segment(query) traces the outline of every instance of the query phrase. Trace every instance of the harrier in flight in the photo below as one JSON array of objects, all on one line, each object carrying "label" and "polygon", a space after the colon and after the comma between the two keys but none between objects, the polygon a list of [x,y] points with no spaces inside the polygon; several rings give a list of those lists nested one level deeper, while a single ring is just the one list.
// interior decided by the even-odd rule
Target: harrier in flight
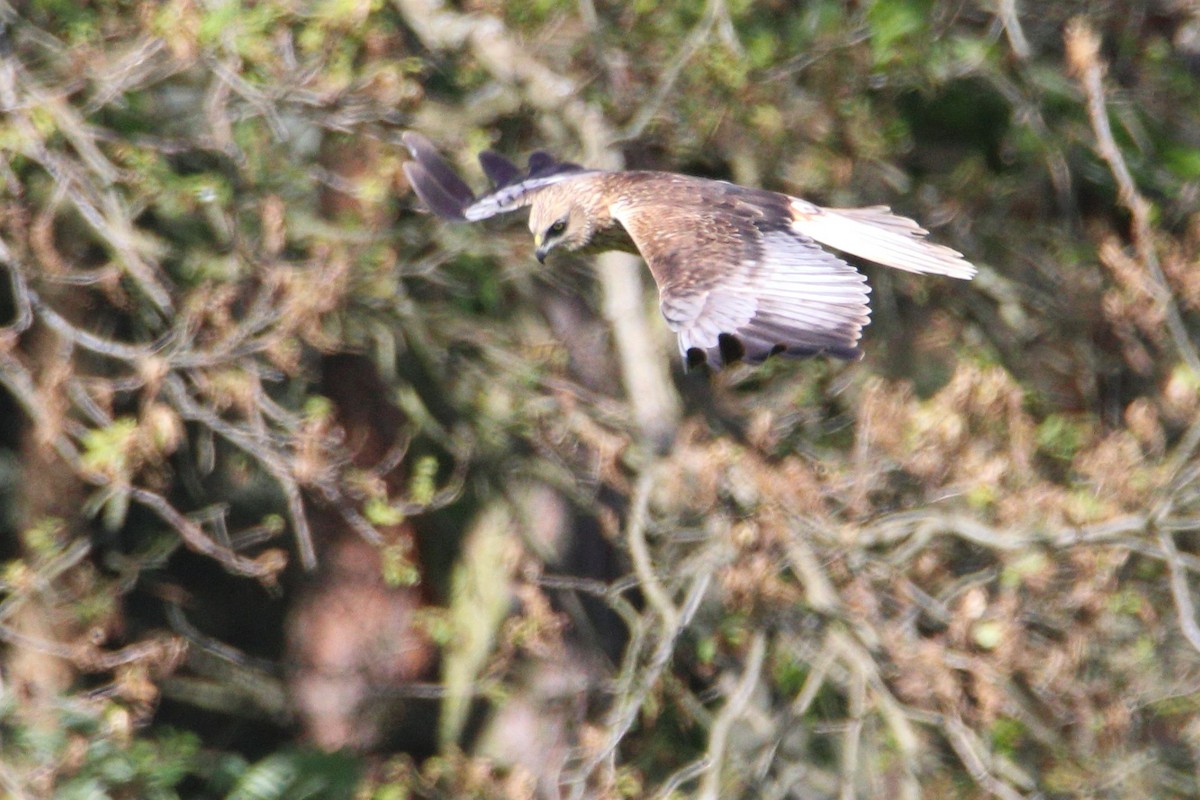
[{"label": "harrier in flight", "polygon": [[533,153],[525,171],[491,150],[478,156],[493,189],[477,197],[426,138],[409,131],[402,139],[415,160],[404,164],[405,175],[418,196],[433,213],[448,220],[477,221],[529,205],[529,222],[539,262],[556,249],[588,253],[619,249],[643,256],[658,286],[662,314],[678,338],[680,350],[689,366],[707,363],[715,367],[740,359],[757,363],[776,353],[799,357],[826,354],[845,359],[861,357],[859,341],[870,314],[866,277],[823,245],[876,263],[912,272],[970,279],[976,269],[955,250],[925,241],[926,229],[882,206],[848,209],[824,208],[788,195],[719,181],[656,171],[601,171],[557,160],[543,152]]}]

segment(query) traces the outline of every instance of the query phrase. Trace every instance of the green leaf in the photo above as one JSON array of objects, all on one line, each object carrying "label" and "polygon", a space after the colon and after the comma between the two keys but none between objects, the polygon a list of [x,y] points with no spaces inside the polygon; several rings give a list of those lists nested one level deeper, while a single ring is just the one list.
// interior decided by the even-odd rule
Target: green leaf
[{"label": "green leaf", "polygon": [[129,457],[134,445],[137,431],[137,421],[131,417],[120,417],[104,428],[89,429],[83,436],[83,452],[81,456],[81,464],[87,470],[99,473],[109,478],[127,477]]}]

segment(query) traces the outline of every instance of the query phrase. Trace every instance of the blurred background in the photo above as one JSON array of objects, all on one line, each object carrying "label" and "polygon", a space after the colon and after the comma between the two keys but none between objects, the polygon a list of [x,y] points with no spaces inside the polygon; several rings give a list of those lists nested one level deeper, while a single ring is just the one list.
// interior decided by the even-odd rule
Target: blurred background
[{"label": "blurred background", "polygon": [[[682,0],[675,2],[436,0],[0,0],[0,795],[16,798],[847,798],[1200,797],[1200,460],[1200,6],[1193,0],[1034,3],[1015,0]],[[892,205],[980,267],[971,284],[866,267],[874,293],[863,362],[809,360],[686,374],[643,265],[623,254],[537,264],[521,217],[456,227],[424,214],[402,175],[404,130],[423,132],[479,190],[486,186],[474,155],[488,147],[520,160],[539,148],[587,165],[672,170],[774,189],[829,206]]]}]

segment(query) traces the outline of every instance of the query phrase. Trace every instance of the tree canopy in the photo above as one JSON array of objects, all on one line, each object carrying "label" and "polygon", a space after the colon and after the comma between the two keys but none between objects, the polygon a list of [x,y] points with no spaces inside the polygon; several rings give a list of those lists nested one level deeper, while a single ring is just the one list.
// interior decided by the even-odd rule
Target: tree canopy
[{"label": "tree canopy", "polygon": [[[962,798],[1200,796],[1200,179],[1200,9],[1184,0],[1037,3],[922,0],[681,0],[677,2],[284,0],[36,0],[0,4],[0,789],[10,797]],[[423,212],[404,179],[406,130],[419,131],[480,188],[479,150],[522,158],[539,148],[592,167],[665,169],[777,190],[828,206],[892,205],[980,267],[971,284],[868,268],[874,310],[862,362],[775,359],[718,372],[684,370],[641,262],[621,252],[538,264],[520,220],[448,225]]]}]

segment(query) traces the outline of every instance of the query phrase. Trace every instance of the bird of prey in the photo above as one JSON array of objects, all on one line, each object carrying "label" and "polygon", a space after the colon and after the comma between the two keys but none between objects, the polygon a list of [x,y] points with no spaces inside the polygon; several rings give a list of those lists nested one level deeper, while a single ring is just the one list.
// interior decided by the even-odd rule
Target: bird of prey
[{"label": "bird of prey", "polygon": [[658,286],[661,313],[678,337],[679,348],[689,368],[704,363],[717,368],[740,358],[755,364],[776,353],[799,357],[826,354],[847,360],[861,357],[859,339],[870,314],[866,278],[824,245],[866,260],[912,272],[970,279],[976,270],[958,251],[926,241],[927,232],[912,220],[892,213],[888,207],[823,208],[797,197],[720,181],[657,171],[603,171],[559,161],[543,151],[532,154],[525,171],[491,150],[478,155],[493,189],[477,196],[424,136],[408,131],[402,139],[414,159],[403,166],[411,187],[432,213],[449,220],[477,221],[527,206],[538,261],[556,250],[590,253],[616,249],[642,255]]}]

